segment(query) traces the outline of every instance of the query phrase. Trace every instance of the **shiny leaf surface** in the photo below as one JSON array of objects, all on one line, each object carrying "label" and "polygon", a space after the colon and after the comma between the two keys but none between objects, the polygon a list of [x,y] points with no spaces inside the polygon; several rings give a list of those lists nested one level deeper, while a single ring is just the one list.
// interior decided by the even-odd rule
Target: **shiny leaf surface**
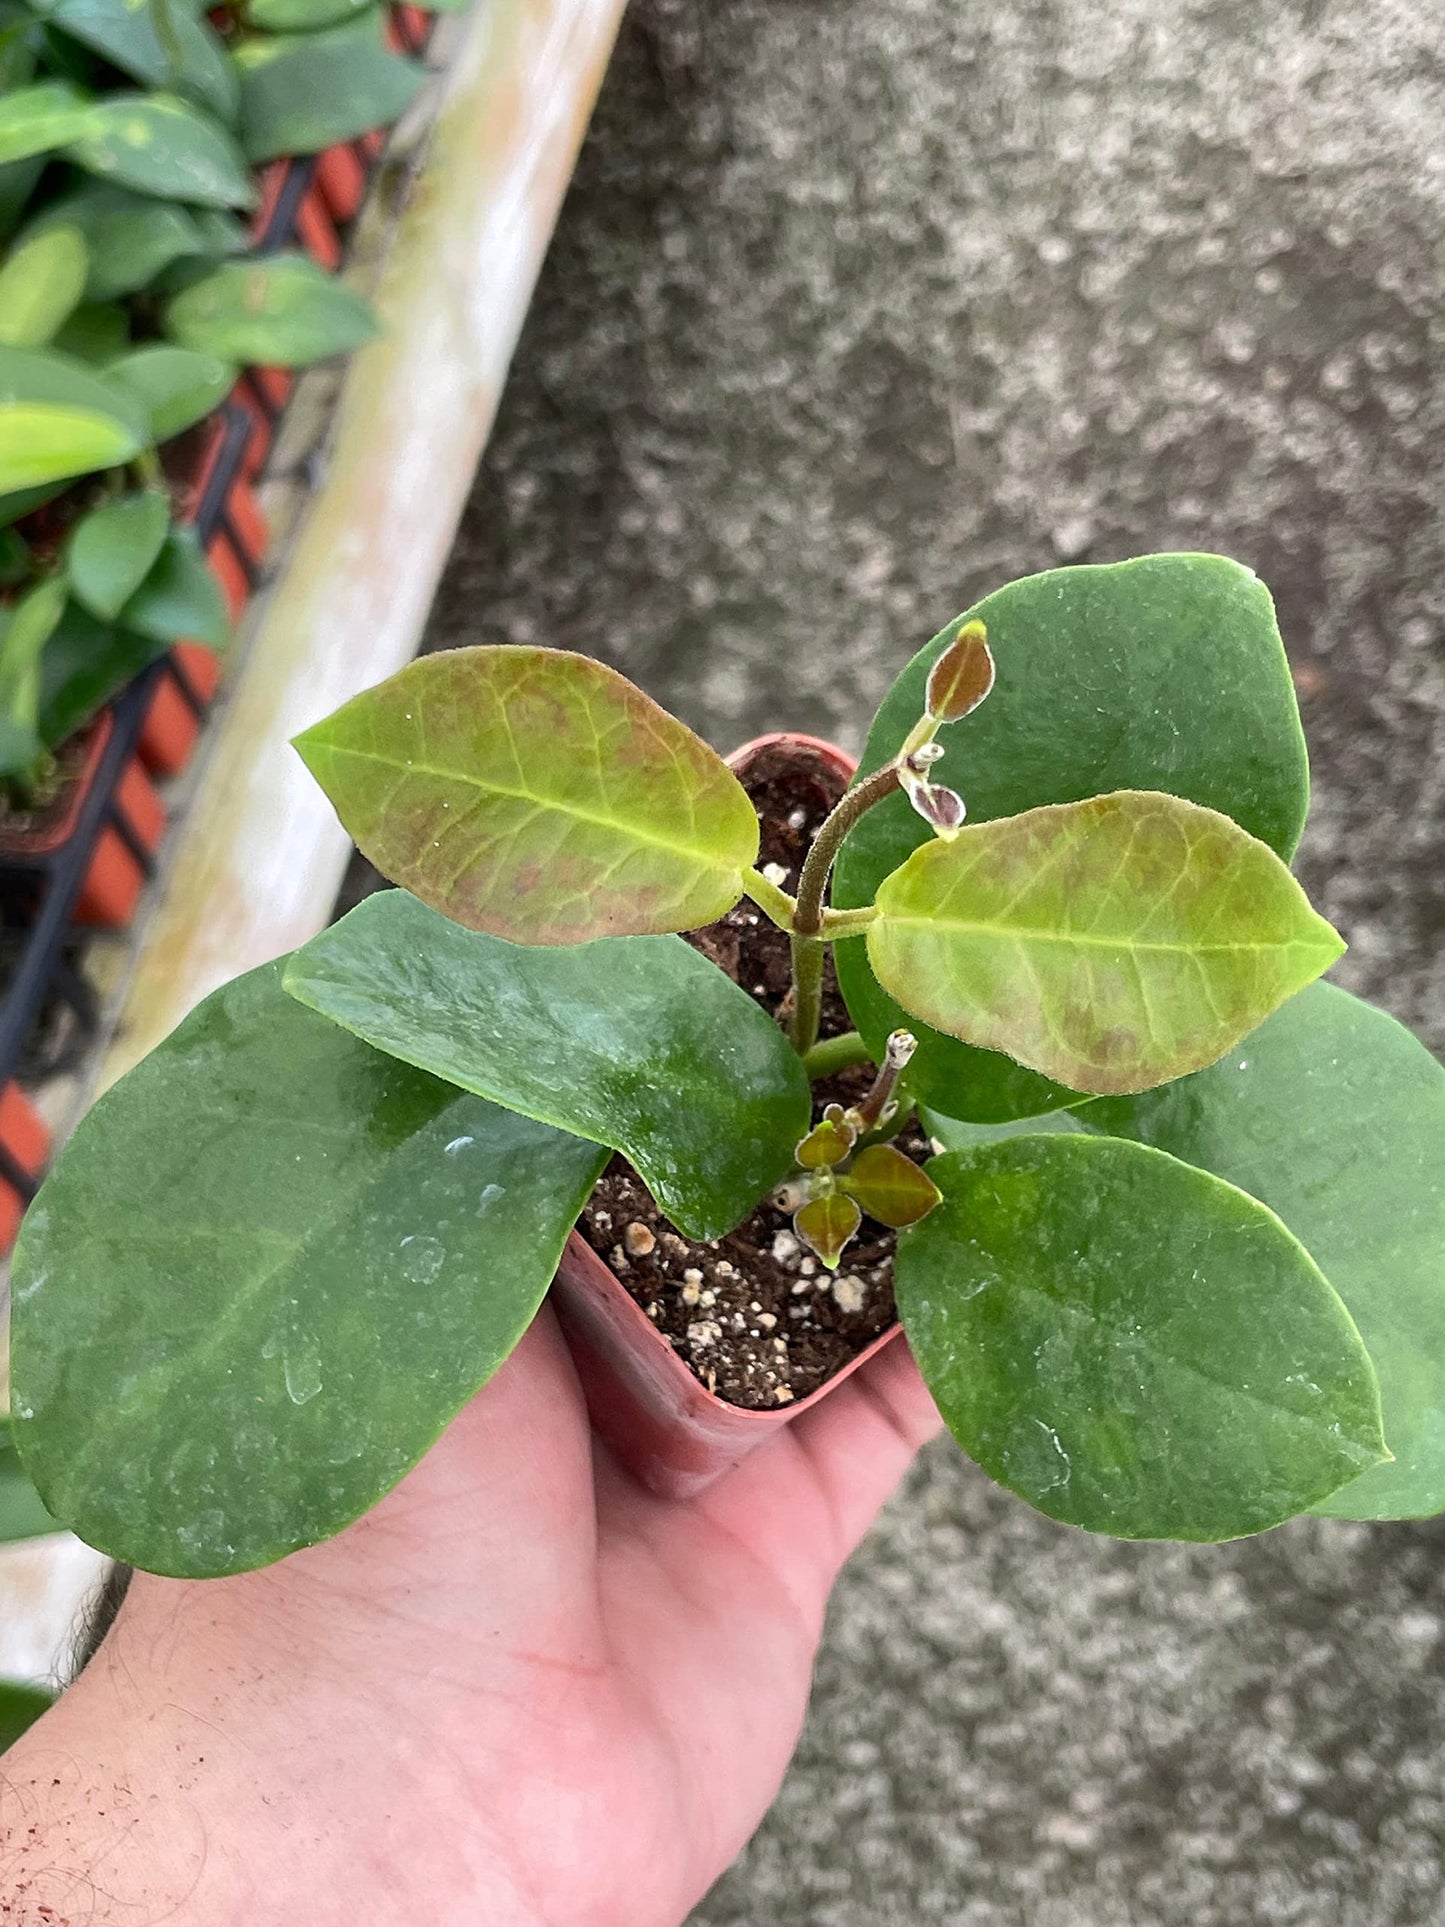
[{"label": "shiny leaf surface", "polygon": [[18,89],[0,99],[0,164],[6,164],[49,153],[86,132],[93,103],[88,95],[65,82],[46,81]]},{"label": "shiny leaf surface", "polygon": [[13,249],[0,267],[0,343],[18,347],[41,347],[52,338],[80,299],[86,283],[87,254],[84,240],[73,226],[54,226]]},{"label": "shiny leaf surface", "polygon": [[86,172],[149,195],[212,207],[250,207],[256,195],[239,149],[223,125],[185,101],[165,94],[136,93],[108,95],[89,109],[84,134],[66,145],[66,156]]},{"label": "shiny leaf surface", "polygon": [[218,356],[221,360],[298,367],[353,349],[374,337],[378,327],[365,302],[303,255],[277,254],[224,264],[174,297],[165,310],[165,330],[180,346]]},{"label": "shiny leaf surface", "polygon": [[669,1216],[692,1237],[708,1238],[733,1228],[790,1166],[793,1146],[807,1123],[810,1091],[800,1060],[762,1009],[702,955],[676,937],[614,939],[563,949],[524,947],[465,930],[401,890],[376,894],[295,954],[284,979],[291,994],[379,1048],[488,1098],[626,1154]]},{"label": "shiny leaf surface", "polygon": [[758,855],[759,822],[744,790],[714,751],[616,672],[585,657],[545,649],[506,646],[457,650],[423,657],[375,689],[366,691],[297,739],[296,746],[360,848],[383,873],[458,922],[520,943],[553,944],[691,929],[723,915],[742,895],[742,873]]},{"label": "shiny leaf surface", "polygon": [[238,97],[237,79],[223,43],[204,16],[199,17],[187,0],[166,0],[172,32],[180,52],[180,68],[175,68],[155,26],[156,0],[31,0],[36,12],[47,22],[98,53],[130,77],[154,87],[171,88],[190,97],[226,121],[234,118]]},{"label": "shiny leaf surface", "polygon": [[[1120,789],[1159,790],[1219,810],[1286,858],[1293,854],[1308,804],[1307,762],[1293,688],[1268,591],[1252,573],[1224,557],[1183,554],[1051,571],[998,589],[951,623],[908,664],[877,712],[859,768],[860,779],[894,757],[923,709],[929,671],[967,622],[983,620],[998,674],[988,701],[962,727],[939,732],[946,753],[930,776],[962,794],[972,825]],[[1071,1104],[1077,1096],[995,1052],[983,1052],[941,1033],[924,1030],[909,1080],[925,1101],[951,1115],[984,1121],[1023,1116]],[[843,908],[870,903],[882,881],[931,835],[900,795],[869,811],[844,845],[835,874],[833,902]],[[837,947],[838,977],[854,1021],[875,1052],[904,1015],[873,978],[861,939]]]},{"label": "shiny leaf surface", "polygon": [[1274,853],[1219,813],[1159,793],[1123,792],[965,829],[951,842],[926,845],[882,885],[867,942],[876,978],[906,1008],[939,1029],[1012,1056],[1075,1090],[1115,1093],[1142,1089],[1210,1064],[1280,1004],[1333,963],[1345,947]]},{"label": "shiny leaf surface", "polygon": [[1130,1099],[1103,1099],[1077,1113],[1080,1123],[1153,1145],[1226,1178],[1273,1209],[1305,1245],[1353,1314],[1380,1376],[1386,1438],[1396,1462],[1377,1465],[1316,1508],[1334,1517],[1368,1519],[1427,1516],[1445,1510],[1445,1070],[1402,1025],[1335,986],[1320,984],[1291,1001],[1213,1067],[1159,1091]]},{"label": "shiny leaf surface", "polygon": [[103,182],[89,181],[59,198],[25,228],[26,239],[60,224],[75,226],[84,235],[89,256],[84,293],[89,301],[107,301],[144,287],[173,260],[205,250],[205,235],[193,212],[182,206],[170,205]]},{"label": "shiny leaf surface", "polygon": [[109,379],[135,397],[148,413],[152,438],[160,444],[213,412],[223,402],[235,380],[236,368],[213,354],[169,345],[147,345],[112,363],[107,372]]},{"label": "shiny leaf surface", "polygon": [[131,459],[148,441],[148,424],[132,397],[72,359],[52,350],[29,350],[0,346],[0,492],[28,490]]},{"label": "shiny leaf surface", "polygon": [[803,1169],[813,1170],[835,1166],[848,1157],[856,1140],[856,1131],[842,1120],[825,1117],[797,1144],[796,1161]]},{"label": "shiny leaf surface", "polygon": [[388,50],[383,40],[381,11],[374,7],[352,22],[315,32],[259,37],[240,42],[233,53],[240,75],[242,137],[248,159],[257,163],[284,155],[312,153],[397,120],[414,99],[426,77],[423,67]]},{"label": "shiny leaf surface", "polygon": [[894,1273],[900,1316],[925,1379],[956,1439],[990,1475],[1054,1519],[1121,1537],[1215,1541],[1264,1530],[1313,1505],[1384,1457],[1378,1388],[1368,1356],[1345,1307],[1298,1241],[1259,1203],[1219,1179],[1140,1145],[1100,1136],[1019,1137],[938,1158],[929,1166],[943,1193],[943,1203],[901,1238]]},{"label": "shiny leaf surface", "polygon": [[230,622],[221,588],[211,571],[193,528],[177,526],[170,528],[154,564],[137,591],[125,602],[118,619],[131,631],[163,642],[187,640],[220,649],[230,638]]},{"label": "shiny leaf surface", "polygon": [[218,990],[86,1115],[27,1215],[13,1261],[12,1394],[21,1456],[52,1511],[97,1547],[151,1570],[198,1577],[261,1565],[337,1531],[388,1491],[516,1345],[545,1294],[567,1233],[606,1156],[596,1147],[500,1109],[372,1050],[284,995],[275,963]]},{"label": "shiny leaf surface", "polygon": [[886,1143],[865,1147],[841,1182],[867,1215],[896,1230],[917,1222],[936,1206],[942,1194],[926,1172],[894,1146]]},{"label": "shiny leaf surface", "polygon": [[168,496],[160,490],[145,490],[114,499],[89,512],[75,526],[66,554],[66,567],[72,593],[93,615],[103,620],[113,619],[146,577],[160,553],[169,524],[170,508]]}]

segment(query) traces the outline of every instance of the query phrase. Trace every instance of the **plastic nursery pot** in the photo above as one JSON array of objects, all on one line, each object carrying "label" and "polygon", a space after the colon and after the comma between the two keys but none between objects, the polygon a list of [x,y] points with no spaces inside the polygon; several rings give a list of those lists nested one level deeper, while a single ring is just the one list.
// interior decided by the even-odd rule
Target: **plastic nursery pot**
[{"label": "plastic nursery pot", "polygon": [[[564,1330],[596,1430],[633,1474],[661,1496],[684,1498],[698,1493],[784,1427],[811,1410],[901,1335],[896,1322],[812,1394],[787,1406],[762,1411],[738,1407],[707,1390],[600,1257],[576,1231],[569,1238],[549,1297]],[[726,759],[740,776],[763,750],[784,744],[816,751],[844,778],[851,778],[856,763],[835,746],[810,736],[779,732],[753,740]]]},{"label": "plastic nursery pot", "polygon": [[18,1188],[11,1172],[37,1183],[48,1157],[51,1139],[49,1128],[13,1080],[0,1089],[0,1250],[8,1250],[13,1243],[28,1199]]}]

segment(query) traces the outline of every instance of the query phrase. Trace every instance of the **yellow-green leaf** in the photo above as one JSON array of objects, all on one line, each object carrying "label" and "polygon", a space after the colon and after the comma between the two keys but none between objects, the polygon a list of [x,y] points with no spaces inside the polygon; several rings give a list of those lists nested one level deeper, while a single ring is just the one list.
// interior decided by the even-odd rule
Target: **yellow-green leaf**
[{"label": "yellow-green leaf", "polygon": [[861,1225],[861,1210],[853,1199],[840,1192],[834,1192],[808,1200],[794,1215],[794,1230],[829,1270],[836,1270],[843,1251]]},{"label": "yellow-green leaf", "polygon": [[941,1194],[930,1176],[894,1145],[883,1143],[865,1147],[841,1182],[869,1216],[895,1230],[916,1223],[938,1204]]},{"label": "yellow-green leaf", "polygon": [[796,1146],[796,1162],[805,1169],[818,1169],[835,1166],[847,1158],[856,1140],[857,1131],[841,1120],[825,1117]]},{"label": "yellow-green leaf", "polygon": [[87,250],[82,236],[74,227],[54,226],[17,247],[0,268],[0,343],[21,347],[40,347],[51,339],[81,298],[87,279]]},{"label": "yellow-green leaf", "polygon": [[1160,793],[1123,791],[964,829],[954,840],[922,846],[880,887],[878,920],[868,930],[869,957],[880,984],[908,1010],[952,1035],[1011,1056],[1074,1090],[1106,1094],[1142,1090],[1212,1063],[1287,998],[1325,971],[1345,947],[1277,856],[1223,815]]},{"label": "yellow-green leaf", "polygon": [[758,849],[758,820],[744,790],[714,751],[615,671],[581,656],[536,647],[468,648],[422,658],[300,736],[295,744],[360,848],[383,873],[461,924],[515,941],[538,944],[579,942],[603,936],[676,932],[711,922],[736,904]]}]

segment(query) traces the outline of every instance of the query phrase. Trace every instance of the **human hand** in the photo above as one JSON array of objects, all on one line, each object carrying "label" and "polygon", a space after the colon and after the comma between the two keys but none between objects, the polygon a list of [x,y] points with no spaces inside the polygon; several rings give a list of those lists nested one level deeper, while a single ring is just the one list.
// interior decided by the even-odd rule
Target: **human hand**
[{"label": "human hand", "polygon": [[200,1583],[141,1576],[92,1667],[4,1761],[0,1881],[13,1921],[170,1922],[222,1927],[293,1916],[336,1927],[675,1927],[741,1848],[775,1794],[801,1726],[826,1600],[837,1572],[922,1442],[939,1426],[905,1344],[897,1342],[698,1498],[666,1502],[640,1488],[591,1434],[570,1356],[547,1309],[517,1351],[394,1493],[341,1536],[259,1573]]}]

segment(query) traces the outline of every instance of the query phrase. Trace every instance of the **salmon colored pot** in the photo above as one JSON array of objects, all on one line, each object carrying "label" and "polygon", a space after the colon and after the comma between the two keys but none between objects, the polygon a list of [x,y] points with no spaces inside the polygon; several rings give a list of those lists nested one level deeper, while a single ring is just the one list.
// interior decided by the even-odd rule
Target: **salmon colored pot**
[{"label": "salmon colored pot", "polygon": [[[112,823],[106,823],[99,835],[75,906],[74,921],[81,926],[115,929],[124,928],[134,912],[146,880],[146,873],[132,848]],[[115,792],[114,809],[122,816],[137,844],[148,854],[155,849],[165,829],[165,808],[138,759],[128,761]]]},{"label": "salmon colored pot", "polygon": [[[14,1165],[32,1179],[38,1179],[49,1154],[50,1132],[43,1120],[13,1080],[0,1089],[0,1140]],[[27,1202],[7,1177],[0,1175],[0,1249],[8,1250],[13,1243]]]},{"label": "salmon colored pot", "polygon": [[352,219],[360,207],[365,191],[367,177],[364,165],[350,144],[339,144],[326,150],[316,158],[316,182],[334,223],[343,225]]},{"label": "salmon colored pot", "polygon": [[[630,1471],[661,1496],[684,1498],[698,1493],[784,1427],[811,1410],[901,1334],[896,1323],[810,1396],[784,1407],[762,1411],[737,1407],[707,1390],[606,1265],[576,1231],[569,1237],[550,1295],[574,1359],[594,1427]],[[856,763],[833,745],[812,737],[785,733],[756,738],[729,757],[729,766],[742,775],[761,751],[781,744],[816,750],[845,778],[851,778]]]}]

